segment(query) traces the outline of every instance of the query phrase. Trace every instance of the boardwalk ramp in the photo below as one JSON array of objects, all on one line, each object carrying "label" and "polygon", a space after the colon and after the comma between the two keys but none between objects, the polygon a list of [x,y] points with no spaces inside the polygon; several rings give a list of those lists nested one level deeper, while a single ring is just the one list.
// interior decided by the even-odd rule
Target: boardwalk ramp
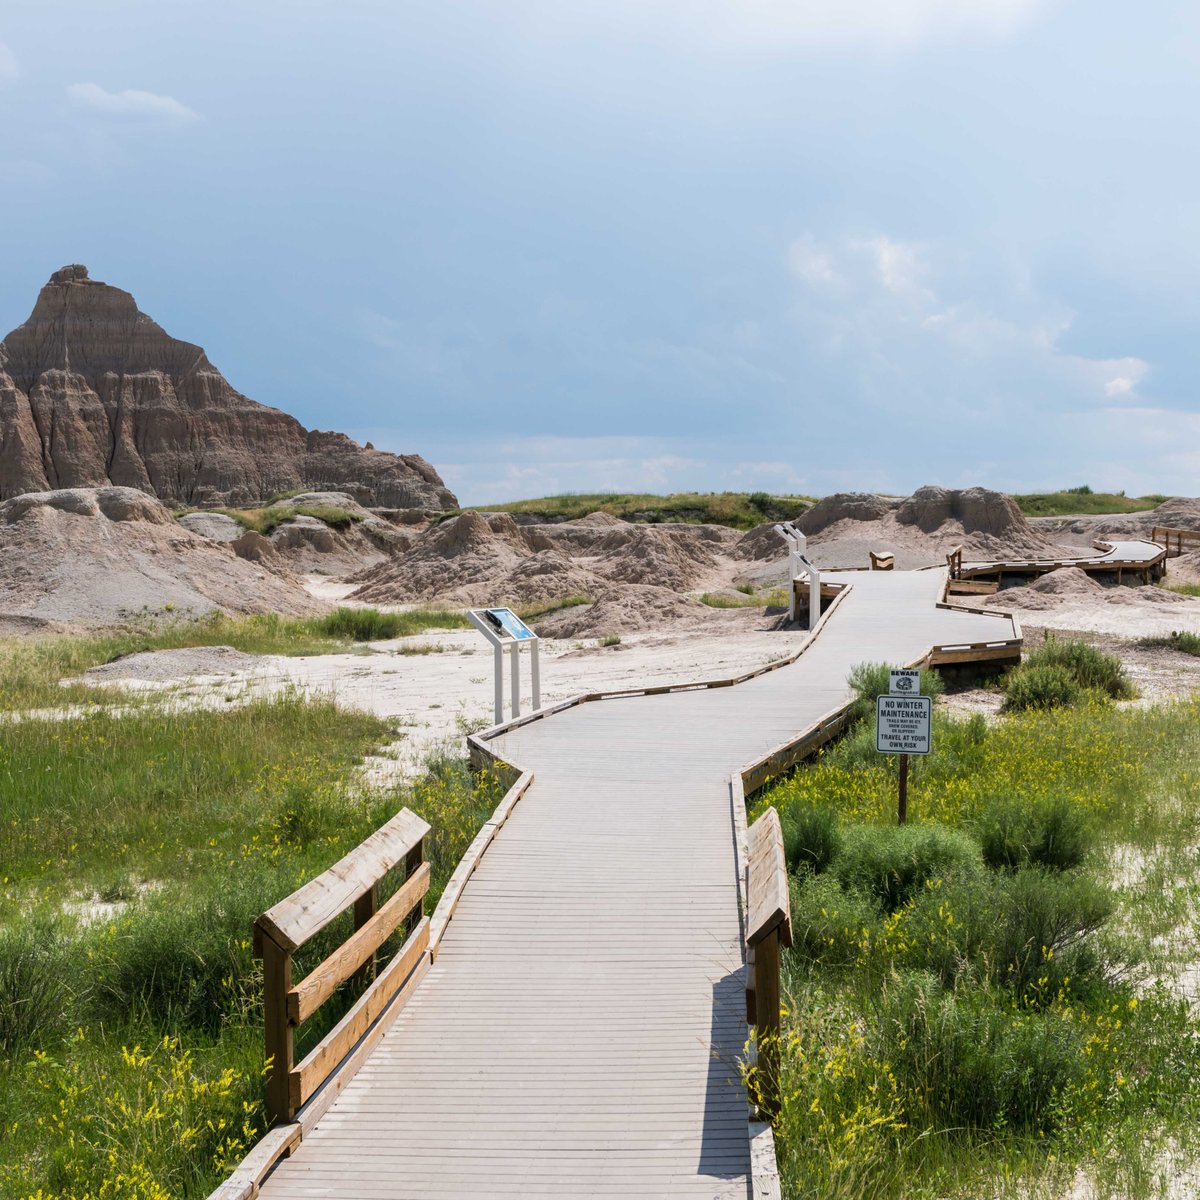
[{"label": "boardwalk ramp", "polygon": [[260,1193],[273,1200],[522,1197],[747,1197],[771,1194],[771,1166],[752,1155],[750,1113],[740,1071],[746,1048],[745,817],[743,791],[836,732],[850,700],[846,676],[859,661],[917,664],[974,647],[984,657],[1020,656],[1020,631],[1010,616],[945,607],[946,571],[850,573],[826,577],[846,586],[798,657],[735,684],[728,680],[644,694],[582,699],[474,738],[474,753],[513,765],[526,774],[438,906],[423,974],[354,1074],[345,1071],[315,1118],[272,1136],[291,1151],[264,1180],[266,1157],[242,1197]]}]

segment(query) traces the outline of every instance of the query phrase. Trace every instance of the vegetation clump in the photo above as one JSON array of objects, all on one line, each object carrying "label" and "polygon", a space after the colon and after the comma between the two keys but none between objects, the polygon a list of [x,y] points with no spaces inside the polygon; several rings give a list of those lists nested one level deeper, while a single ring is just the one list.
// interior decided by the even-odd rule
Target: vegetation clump
[{"label": "vegetation clump", "polygon": [[1087,484],[1050,493],[1016,494],[1013,498],[1026,516],[1031,517],[1121,513],[1126,513],[1151,510],[1169,498],[1164,495],[1153,494],[1137,498],[1126,497],[1124,493],[1096,493]]},{"label": "vegetation clump", "polygon": [[1045,643],[1028,655],[1023,663],[1010,672],[1005,681],[1005,711],[1070,707],[1088,700],[1129,699],[1137,694],[1119,659],[1081,641],[1053,639],[1048,634]]},{"label": "vegetation clump", "polygon": [[[1189,631],[1173,631],[1166,635],[1152,636],[1139,639],[1138,645],[1145,648],[1166,648],[1196,657],[1200,657],[1200,635]],[[1200,595],[1200,587],[1198,587],[1195,594]]]},{"label": "vegetation clump", "polygon": [[[1117,890],[1099,846],[1135,846],[1188,872],[1195,853],[1194,805],[1199,803],[1200,701],[1146,710],[1097,705],[1016,712],[994,724],[935,715],[933,753],[911,763],[910,826],[895,826],[895,764],[873,752],[873,730],[866,723],[764,794],[750,816],[768,802],[779,809],[791,879],[794,947],[784,957],[783,1108],[775,1129],[785,1194],[878,1197],[991,1194],[1000,1175],[1030,1194],[1062,1194],[1081,1171],[1107,1179],[1114,1194],[1137,1195],[1163,1137],[1188,1143],[1200,1112],[1200,1023],[1188,1003],[1146,977],[1171,978],[1175,922],[1190,930],[1190,911],[1165,906],[1159,886]],[[1123,1146],[1119,1180],[1113,1181],[1112,1147]]]}]

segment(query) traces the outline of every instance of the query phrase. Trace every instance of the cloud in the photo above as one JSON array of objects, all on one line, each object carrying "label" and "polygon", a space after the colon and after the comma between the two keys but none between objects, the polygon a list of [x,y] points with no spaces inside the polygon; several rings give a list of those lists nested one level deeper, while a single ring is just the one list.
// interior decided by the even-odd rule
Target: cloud
[{"label": "cloud", "polygon": [[0,86],[9,83],[17,79],[20,75],[20,68],[16,57],[5,43],[0,40]]},{"label": "cloud", "polygon": [[556,0],[520,0],[512,9],[544,36],[615,36],[627,39],[632,34],[671,40],[674,45],[685,39],[719,49],[755,49],[773,51],[844,46],[872,46],[887,50],[906,49],[929,41],[1005,39],[1020,31],[1048,7],[1047,0],[784,0],[576,0],[568,6]]},{"label": "cloud", "polygon": [[809,284],[820,285],[837,282],[838,277],[834,269],[831,255],[819,247],[811,236],[807,234],[792,243],[788,253],[788,265],[794,275]]},{"label": "cloud", "polygon": [[199,120],[197,113],[172,97],[134,89],[111,92],[94,83],[82,82],[69,85],[66,90],[71,99],[77,103],[92,110],[119,117],[142,117],[179,123],[185,123]]}]

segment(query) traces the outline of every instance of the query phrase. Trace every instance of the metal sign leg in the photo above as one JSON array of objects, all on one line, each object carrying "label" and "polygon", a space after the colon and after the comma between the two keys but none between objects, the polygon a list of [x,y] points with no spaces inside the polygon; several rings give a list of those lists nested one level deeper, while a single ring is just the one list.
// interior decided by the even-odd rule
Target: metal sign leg
[{"label": "metal sign leg", "polygon": [[494,648],[494,710],[495,724],[503,723],[504,692],[503,649],[498,643]]},{"label": "metal sign leg", "polygon": [[534,711],[541,709],[540,685],[539,642],[535,639],[530,646],[531,665],[532,707]]},{"label": "metal sign leg", "polygon": [[517,641],[511,645],[511,716],[515,719],[521,715],[520,698],[520,679],[519,666],[520,662],[519,653],[520,645]]}]

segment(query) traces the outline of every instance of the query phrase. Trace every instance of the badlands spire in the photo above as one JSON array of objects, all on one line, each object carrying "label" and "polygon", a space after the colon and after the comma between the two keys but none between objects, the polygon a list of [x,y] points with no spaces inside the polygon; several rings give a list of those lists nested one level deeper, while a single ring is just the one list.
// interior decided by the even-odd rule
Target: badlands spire
[{"label": "badlands spire", "polygon": [[233,389],[198,346],[175,339],[139,310],[131,294],[89,278],[86,266],[71,265],[55,272],[40,294],[30,319],[0,342],[0,500],[28,492],[112,484],[137,488],[174,504],[250,504],[293,489],[344,491],[367,506],[439,510],[457,506],[433,467],[417,455],[395,455],[360,446],[342,433],[309,431],[287,413],[254,402]]}]

